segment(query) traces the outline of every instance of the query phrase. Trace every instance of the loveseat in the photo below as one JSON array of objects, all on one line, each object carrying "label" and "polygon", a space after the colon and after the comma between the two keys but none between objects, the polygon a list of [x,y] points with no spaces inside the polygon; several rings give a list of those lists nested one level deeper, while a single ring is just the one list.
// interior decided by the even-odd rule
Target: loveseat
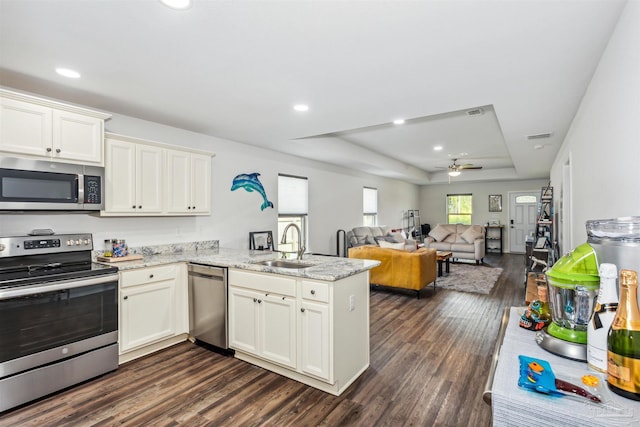
[{"label": "loveseat", "polygon": [[424,240],[424,246],[427,248],[433,248],[439,251],[451,251],[453,259],[466,259],[475,260],[477,264],[481,263],[485,255],[485,228],[480,225],[446,224],[439,224],[432,229]]},{"label": "loveseat", "polygon": [[372,284],[407,289],[416,291],[418,299],[420,296],[420,291],[432,282],[435,290],[437,270],[436,250],[423,248],[411,251],[387,248],[371,245],[349,248],[349,258],[368,259],[381,261],[380,265],[370,270],[370,283]]},{"label": "loveseat", "polygon": [[413,248],[417,248],[417,241],[403,237],[401,233],[392,232],[390,227],[384,226],[361,226],[359,227],[355,227],[346,233],[347,246],[350,248],[365,245],[380,245],[380,242],[395,243],[403,243],[406,245],[413,246]]}]

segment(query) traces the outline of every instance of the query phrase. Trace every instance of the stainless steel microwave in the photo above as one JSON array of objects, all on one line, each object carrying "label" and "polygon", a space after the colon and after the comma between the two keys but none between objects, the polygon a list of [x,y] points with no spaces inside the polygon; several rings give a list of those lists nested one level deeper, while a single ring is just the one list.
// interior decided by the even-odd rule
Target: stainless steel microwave
[{"label": "stainless steel microwave", "polygon": [[0,211],[26,210],[49,211],[54,210],[85,211],[100,210],[104,208],[104,168],[98,167],[7,157],[0,157]]}]

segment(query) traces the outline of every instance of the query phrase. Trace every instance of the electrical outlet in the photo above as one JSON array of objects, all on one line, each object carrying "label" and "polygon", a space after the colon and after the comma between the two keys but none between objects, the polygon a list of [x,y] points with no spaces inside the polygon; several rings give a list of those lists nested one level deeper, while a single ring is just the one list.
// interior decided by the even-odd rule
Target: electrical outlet
[{"label": "electrical outlet", "polygon": [[350,312],[355,310],[356,299],[354,294],[349,297],[349,310]]}]

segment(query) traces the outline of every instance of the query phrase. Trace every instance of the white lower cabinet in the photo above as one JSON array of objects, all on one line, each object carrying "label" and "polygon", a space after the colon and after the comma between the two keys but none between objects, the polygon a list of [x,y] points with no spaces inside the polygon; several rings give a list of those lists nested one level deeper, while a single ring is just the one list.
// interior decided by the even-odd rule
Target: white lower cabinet
[{"label": "white lower cabinet", "polygon": [[332,382],[330,367],[330,358],[331,354],[330,349],[329,318],[329,308],[327,304],[322,304],[305,301],[301,303],[300,315],[301,337],[301,370],[305,373]]},{"label": "white lower cabinet", "polygon": [[368,271],[333,282],[318,281],[273,274],[249,272],[245,270],[229,269],[229,321],[230,347],[236,351],[236,357],[338,396],[369,366],[369,288]]},{"label": "white lower cabinet", "polygon": [[296,303],[295,298],[258,292],[230,286],[229,291],[230,319],[230,345],[234,348],[240,349],[284,366],[295,367],[296,363],[296,310]]},{"label": "white lower cabinet", "polygon": [[130,356],[122,357],[120,362],[141,356],[173,344],[172,338],[180,337],[184,341],[184,334],[188,334],[188,308],[186,274],[186,266],[182,264],[173,264],[160,266],[121,271],[120,276],[119,308],[120,312],[119,340],[120,354]]}]

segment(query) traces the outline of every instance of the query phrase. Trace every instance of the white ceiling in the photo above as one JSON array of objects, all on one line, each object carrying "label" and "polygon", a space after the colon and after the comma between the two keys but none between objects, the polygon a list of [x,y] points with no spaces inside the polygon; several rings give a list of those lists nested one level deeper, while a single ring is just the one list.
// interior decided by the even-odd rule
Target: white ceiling
[{"label": "white ceiling", "polygon": [[[549,171],[625,2],[616,0],[456,1],[288,1],[198,0],[186,11],[173,11],[155,0],[119,1],[91,0],[0,0],[0,84],[100,109],[123,114],[419,184],[447,182],[446,167],[454,156],[484,169],[465,171],[453,181],[547,178]],[[83,77],[74,81],[57,75],[53,69],[63,66],[79,71]],[[291,109],[297,103],[309,104],[310,110],[302,114]],[[528,134],[552,133],[548,139],[527,140]],[[467,111],[481,107],[485,114],[470,116]],[[390,123],[399,117],[407,120],[403,126]],[[444,146],[440,153],[433,150],[434,145]]]}]

